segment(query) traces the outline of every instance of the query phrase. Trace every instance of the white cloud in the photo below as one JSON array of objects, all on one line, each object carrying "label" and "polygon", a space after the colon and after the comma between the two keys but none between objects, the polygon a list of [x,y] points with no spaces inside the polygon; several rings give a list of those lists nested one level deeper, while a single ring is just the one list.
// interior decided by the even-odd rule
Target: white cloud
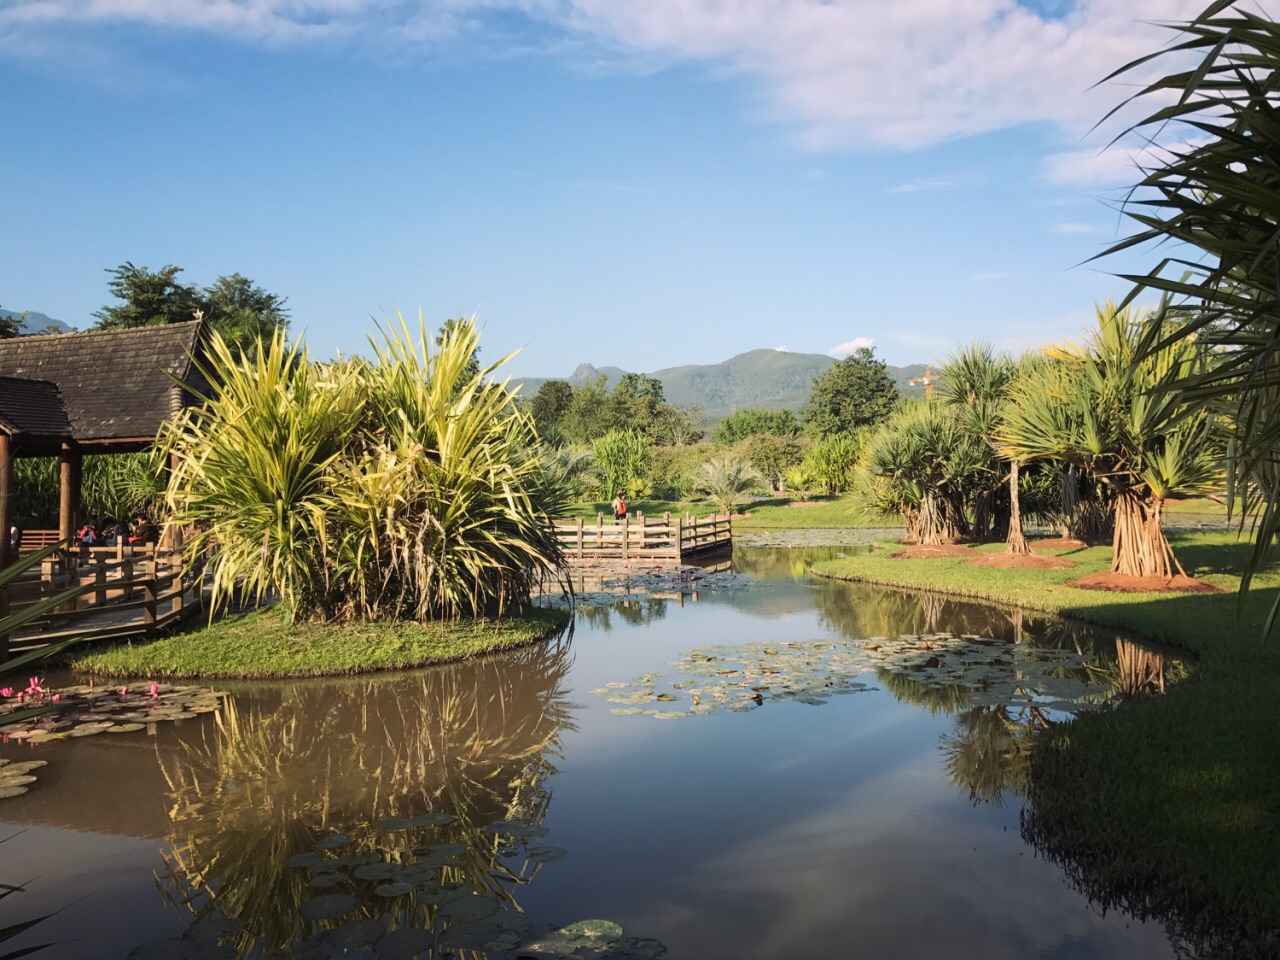
[{"label": "white cloud", "polygon": [[788,352],[788,347],[784,345],[782,346],[778,346],[773,348],[775,352]]},{"label": "white cloud", "polygon": [[843,358],[850,355],[860,349],[865,348],[870,348],[874,346],[874,339],[863,337],[858,337],[848,341],[837,345],[829,349],[827,353],[838,358]]},{"label": "white cloud", "polygon": [[[1133,87],[1095,84],[1115,68],[1166,43],[1174,34],[1154,23],[1186,19],[1200,12],[1205,0],[1078,0],[1063,17],[1051,16],[1012,0],[417,0],[9,0],[0,11],[0,49],[19,50],[26,35],[52,31],[67,23],[143,24],[209,31],[262,42],[362,41],[368,49],[430,47],[467,38],[481,45],[570,56],[596,68],[601,62],[659,64],[691,61],[754,80],[779,120],[796,125],[804,141],[815,148],[862,146],[903,149],[1039,121],[1058,124],[1074,136],[1085,130]],[[1057,155],[1045,173],[1054,183],[1112,182],[1125,158],[1085,150]],[[1280,0],[1257,0],[1256,8],[1280,7]]]},{"label": "white cloud", "polygon": [[1050,183],[1061,185],[1103,186],[1116,185],[1133,185],[1141,179],[1143,167],[1148,169],[1165,162],[1176,152],[1206,143],[1206,138],[1172,141],[1163,146],[1147,146],[1131,147],[1118,144],[1101,150],[1085,149],[1056,153],[1045,159],[1044,176]]},{"label": "white cloud", "polygon": [[934,190],[957,185],[957,179],[949,177],[940,177],[942,178],[925,179],[902,183],[887,188],[888,193],[903,194]]}]

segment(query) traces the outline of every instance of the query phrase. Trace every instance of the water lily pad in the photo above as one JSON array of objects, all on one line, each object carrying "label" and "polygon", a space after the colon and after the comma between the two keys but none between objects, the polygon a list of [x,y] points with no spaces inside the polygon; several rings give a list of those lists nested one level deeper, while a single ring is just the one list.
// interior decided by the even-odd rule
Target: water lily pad
[{"label": "water lily pad", "polygon": [[452,921],[461,921],[482,920],[498,912],[499,906],[497,902],[490,897],[479,895],[456,899],[447,899],[438,906],[438,913],[442,918]]},{"label": "water lily pad", "polygon": [[389,817],[379,821],[374,825],[377,830],[389,832],[405,830],[414,825],[413,820],[399,817]]},{"label": "water lily pad", "polygon": [[104,732],[111,733],[129,733],[138,731],[144,729],[144,724],[135,722],[115,725],[107,728]]},{"label": "water lily pad", "polygon": [[438,937],[439,945],[453,950],[483,948],[510,931],[494,918],[458,922],[444,930]]},{"label": "water lily pad", "polygon": [[389,932],[379,938],[374,947],[374,952],[380,957],[390,960],[409,960],[431,949],[436,939],[430,931],[419,929],[403,929]]},{"label": "water lily pad", "polygon": [[29,788],[25,786],[10,786],[0,785],[0,799],[5,799],[21,795],[27,793]]},{"label": "water lily pad", "polygon": [[402,896],[411,892],[415,889],[412,883],[401,881],[396,881],[388,883],[381,884],[375,887],[375,894],[381,897],[388,898],[392,898]]},{"label": "water lily pad", "polygon": [[317,920],[335,918],[342,916],[351,912],[359,906],[359,901],[353,896],[338,893],[323,895],[304,901],[299,908],[299,912],[308,919]]},{"label": "water lily pad", "polygon": [[344,922],[323,933],[319,939],[325,943],[344,951],[355,950],[370,946],[386,933],[386,922],[380,919],[358,919]]},{"label": "water lily pad", "polygon": [[48,765],[48,761],[42,760],[32,760],[19,762],[5,761],[0,766],[0,779],[12,775],[20,775],[28,773],[31,770],[40,768]]},{"label": "water lily pad", "polygon": [[427,813],[413,817],[412,821],[415,825],[422,826],[445,825],[453,822],[455,818],[452,815],[444,813]]},{"label": "water lily pad", "polygon": [[316,842],[315,846],[320,849],[334,849],[351,843],[351,838],[343,834],[337,834],[323,838]]},{"label": "water lily pad", "polygon": [[363,880],[388,880],[398,876],[400,869],[397,865],[393,864],[378,862],[358,866],[352,871],[352,875]]},{"label": "water lily pad", "polygon": [[321,889],[327,889],[339,886],[347,882],[347,877],[343,874],[326,872],[324,873],[318,873],[310,877],[308,882],[310,886]]},{"label": "water lily pad", "polygon": [[597,948],[601,945],[615,941],[622,937],[623,931],[620,925],[611,921],[597,919],[580,921],[563,928],[558,932],[569,938],[578,940],[577,946],[581,946]]},{"label": "water lily pad", "polygon": [[30,775],[18,775],[14,776],[6,776],[0,777],[0,787],[15,787],[36,782],[37,777]]},{"label": "water lily pad", "polygon": [[526,852],[526,858],[534,862],[541,863],[553,862],[562,859],[567,855],[567,851],[563,848],[552,846],[529,847]]}]

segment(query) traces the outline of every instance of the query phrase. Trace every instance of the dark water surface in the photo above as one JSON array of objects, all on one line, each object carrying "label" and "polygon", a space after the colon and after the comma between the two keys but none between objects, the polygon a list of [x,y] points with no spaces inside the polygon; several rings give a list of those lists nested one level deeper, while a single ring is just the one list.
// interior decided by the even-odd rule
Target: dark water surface
[{"label": "dark water surface", "polygon": [[852,547],[738,548],[732,572],[705,580],[694,599],[691,586],[649,586],[654,594],[582,609],[569,637],[512,654],[424,671],[338,681],[237,685],[220,716],[159,725],[154,735],[93,736],[31,747],[0,744],[0,758],[49,760],[28,794],[1,802],[0,883],[26,883],[26,892],[0,900],[0,925],[60,911],[7,948],[54,939],[69,941],[36,957],[124,957],[141,943],[180,936],[198,915],[233,919],[137,956],[210,958],[280,951],[307,957],[412,956],[384,931],[425,925],[465,946],[467,930],[495,945],[464,956],[577,955],[654,956],[653,942],[547,934],[552,927],[596,918],[619,923],[627,937],[659,940],[671,958],[1163,958],[1175,955],[1161,927],[1096,910],[1019,836],[1020,791],[1030,739],[1039,726],[1109,700],[1120,685],[1115,635],[1029,614],[804,577],[807,564]]}]

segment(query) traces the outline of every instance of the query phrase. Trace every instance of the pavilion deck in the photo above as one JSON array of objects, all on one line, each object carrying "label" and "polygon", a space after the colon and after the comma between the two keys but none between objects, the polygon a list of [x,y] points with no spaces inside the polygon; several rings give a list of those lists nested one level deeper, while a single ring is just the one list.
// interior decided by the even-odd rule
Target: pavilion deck
[{"label": "pavilion deck", "polygon": [[594,523],[578,518],[557,520],[555,528],[566,557],[571,564],[604,560],[633,560],[662,559],[680,562],[732,549],[732,521],[729,515],[700,518],[691,515],[674,517],[665,512],[661,518],[647,518],[642,512],[621,520],[606,519],[599,513]]}]

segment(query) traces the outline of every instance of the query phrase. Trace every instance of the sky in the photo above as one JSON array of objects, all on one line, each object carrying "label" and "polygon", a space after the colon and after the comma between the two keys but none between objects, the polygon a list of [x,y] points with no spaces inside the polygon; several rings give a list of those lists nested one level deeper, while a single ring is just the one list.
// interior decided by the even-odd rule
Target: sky
[{"label": "sky", "polygon": [[580,362],[644,372],[766,348],[841,356],[865,344],[893,365],[941,360],[958,344],[980,338],[1015,352],[1082,334],[1098,301],[1129,289],[1114,273],[1148,269],[1159,255],[1149,251],[1089,262],[1131,229],[1118,204],[1138,176],[1129,140],[1107,147],[1132,112],[1098,123],[1133,91],[1133,81],[1099,81],[1177,35],[1163,24],[1195,16],[1203,0],[0,0],[0,307],[40,311],[82,329],[110,298],[105,270],[126,261],[153,269],[175,263],[197,285],[237,271],[288,300],[293,328],[319,357],[362,351],[378,317],[421,314],[433,329],[449,316],[477,316],[487,361],[519,349],[505,370],[513,376],[567,376]]}]

